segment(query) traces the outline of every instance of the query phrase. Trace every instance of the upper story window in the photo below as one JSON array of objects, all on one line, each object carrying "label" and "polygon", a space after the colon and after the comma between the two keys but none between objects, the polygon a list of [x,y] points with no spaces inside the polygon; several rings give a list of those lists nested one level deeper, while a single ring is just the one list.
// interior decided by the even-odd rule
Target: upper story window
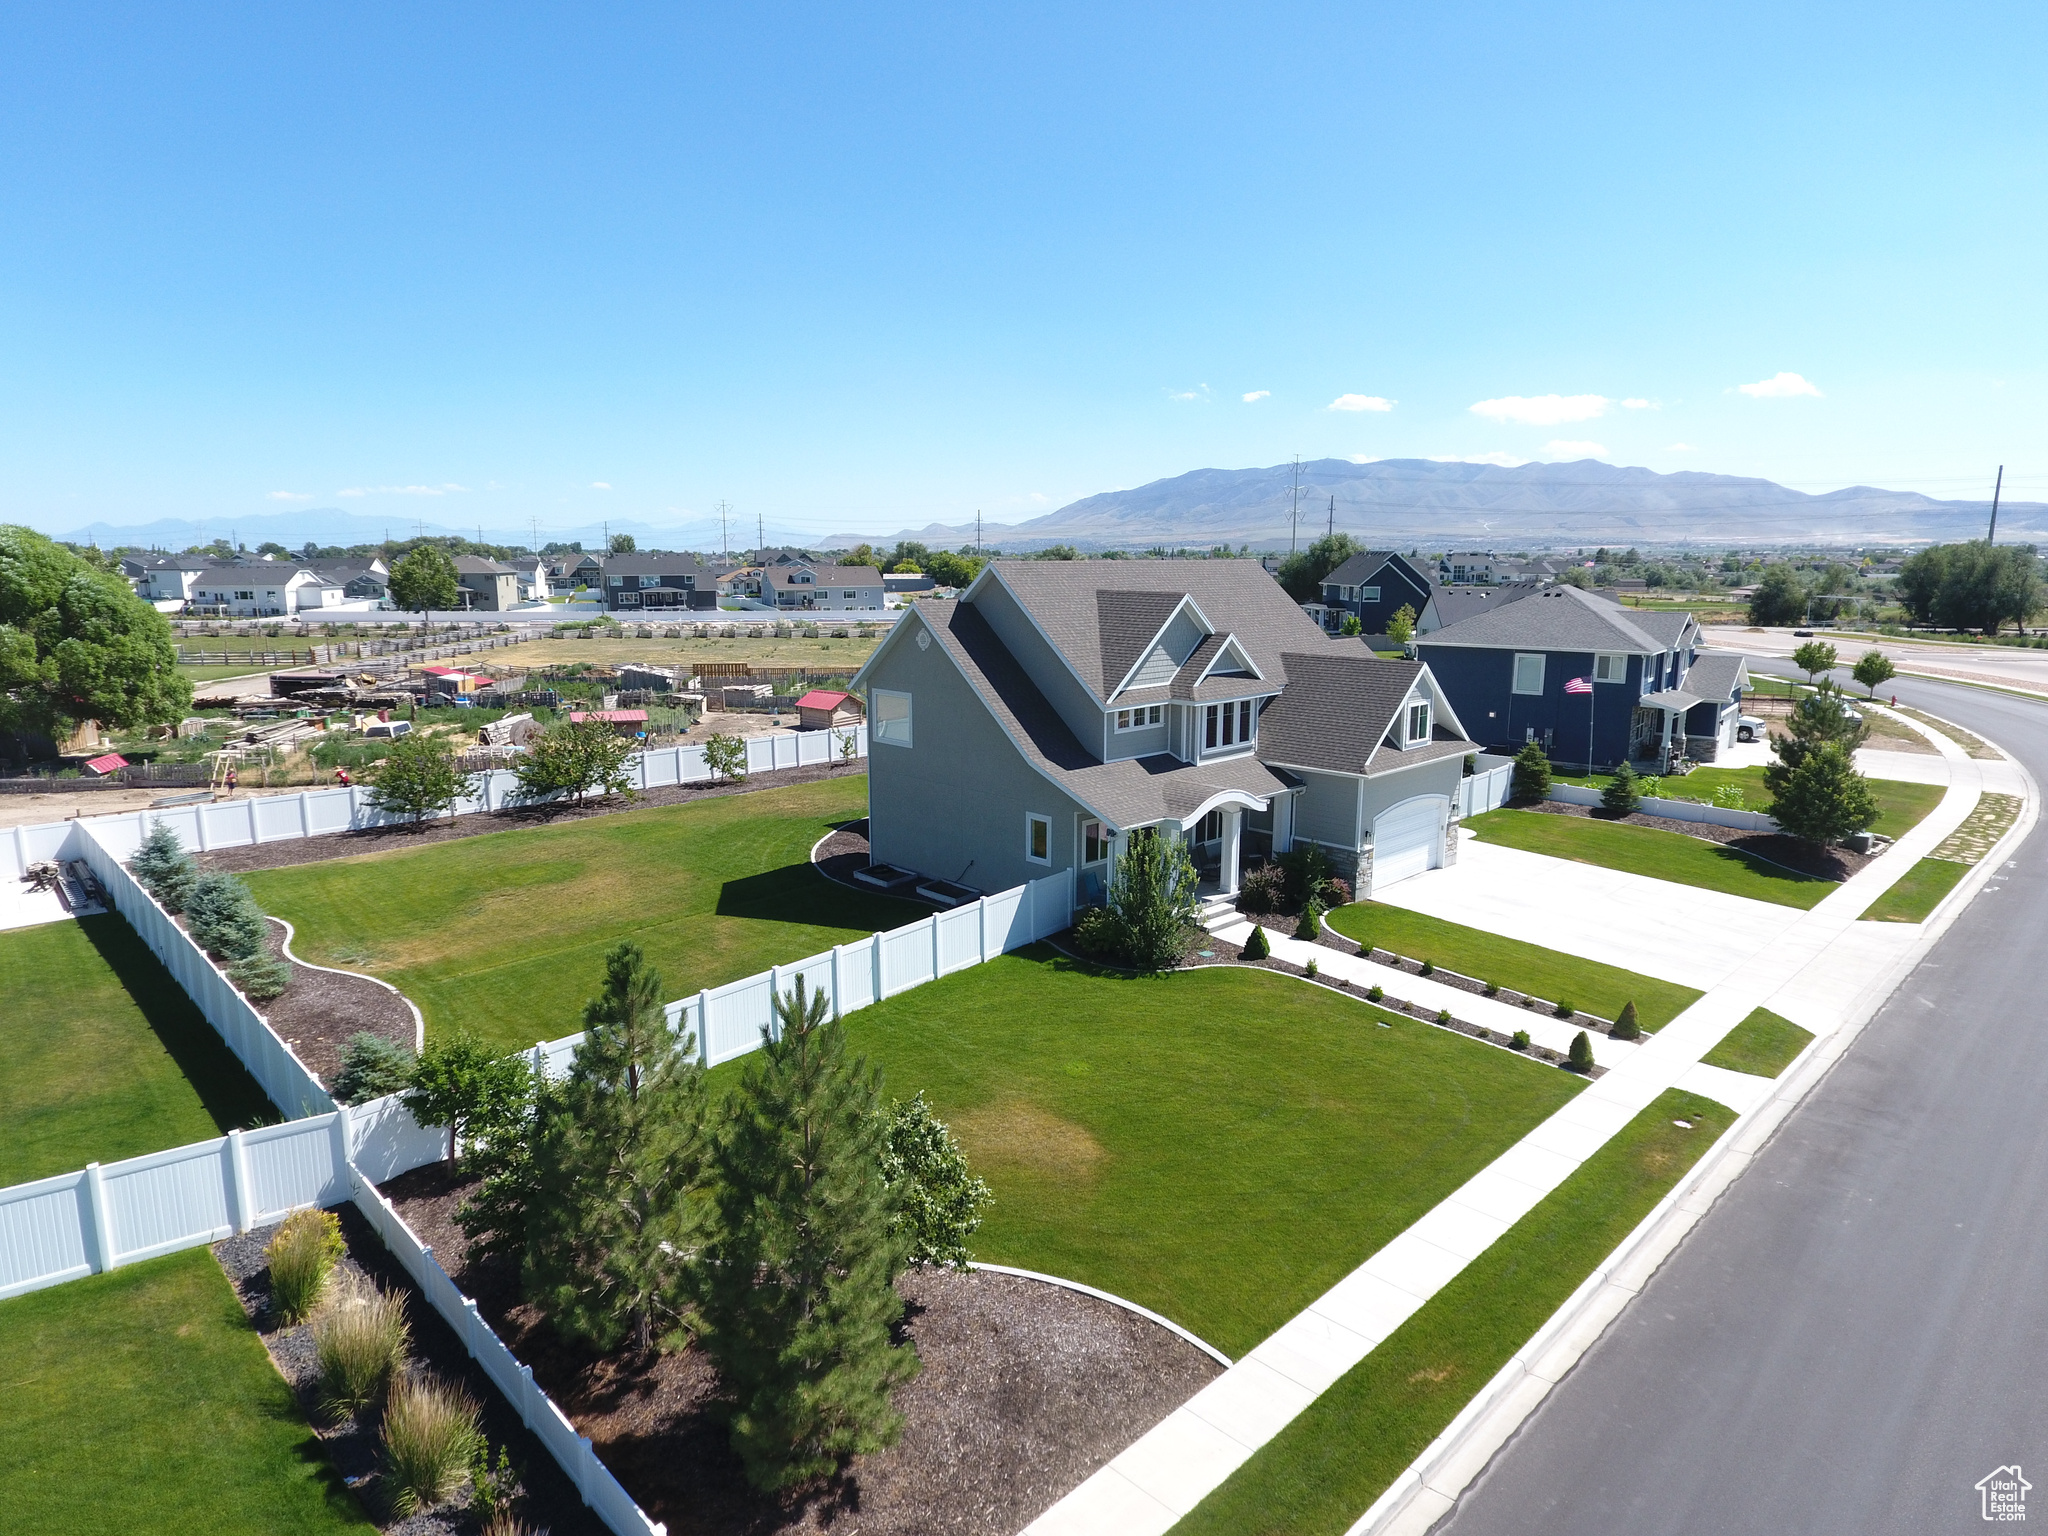
[{"label": "upper story window", "polygon": [[640,575],[639,580],[639,586],[642,590],[656,588],[661,585],[661,578],[657,575]]},{"label": "upper story window", "polygon": [[611,575],[608,579],[608,585],[613,588],[621,588],[624,584],[624,580],[623,576],[617,575]]},{"label": "upper story window", "polygon": [[842,595],[843,599],[854,599],[857,595],[855,590],[848,589],[842,591]]},{"label": "upper story window", "polygon": [[1430,705],[1426,702],[1417,702],[1409,705],[1407,712],[1407,726],[1406,741],[1410,744],[1425,742],[1430,739]]},{"label": "upper story window", "polygon": [[1118,710],[1115,716],[1114,729],[1119,732],[1156,727],[1163,722],[1163,705],[1152,705]]},{"label": "upper story window", "polygon": [[1364,603],[1377,603],[1381,597],[1381,588],[1377,586],[1363,586],[1358,589],[1358,600]]},{"label": "upper story window", "polygon": [[1254,737],[1256,716],[1251,699],[1207,705],[1204,711],[1204,750],[1216,750],[1226,747],[1249,744]]},{"label": "upper story window", "polygon": [[1530,695],[1540,695],[1544,690],[1545,656],[1540,653],[1517,653],[1514,657],[1512,691],[1517,694]]},{"label": "upper story window", "polygon": [[871,741],[907,747],[912,746],[912,695],[906,692],[876,688],[872,691]]},{"label": "upper story window", "polygon": [[1605,683],[1620,683],[1626,681],[1628,656],[1621,653],[1601,653],[1595,657],[1594,681]]}]

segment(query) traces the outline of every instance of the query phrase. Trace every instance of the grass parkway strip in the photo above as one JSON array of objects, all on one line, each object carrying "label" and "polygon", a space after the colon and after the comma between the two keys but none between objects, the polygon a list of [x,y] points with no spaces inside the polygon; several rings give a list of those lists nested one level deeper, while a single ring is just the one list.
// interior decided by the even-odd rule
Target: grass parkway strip
[{"label": "grass parkway strip", "polygon": [[1626,1001],[1636,1001],[1640,1024],[1647,1032],[1660,1028],[1702,996],[1701,991],[1389,905],[1370,901],[1339,908],[1328,915],[1329,926],[1352,940],[1553,1002],[1567,999],[1583,1010],[1607,1018],[1615,1018]]},{"label": "grass parkway strip", "polygon": [[1773,1079],[1782,1073],[1814,1037],[1813,1033],[1764,1008],[1758,1007],[1702,1058],[1702,1064]]},{"label": "grass parkway strip", "polygon": [[195,1006],[123,919],[110,913],[0,933],[0,1128],[0,1187],[202,1140],[274,1117],[269,1100]]},{"label": "grass parkway strip", "polygon": [[1969,870],[1969,863],[1927,856],[1916,862],[1908,872],[1875,900],[1860,916],[1865,921],[1908,923],[1922,923]]},{"label": "grass parkway strip", "polygon": [[1836,884],[1774,865],[1728,846],[1659,829],[1503,808],[1462,823],[1482,840],[1532,852],[1804,910],[1812,908],[1836,888]]},{"label": "grass parkway strip", "polygon": [[[1265,1338],[1581,1090],[1581,1078],[1269,971],[1215,967],[1140,979],[1121,978],[1033,947],[848,1015],[850,1045],[883,1070],[885,1096],[907,1099],[922,1089],[996,1196],[973,1245],[976,1257],[1080,1281],[1149,1306],[1235,1358]],[[736,1082],[745,1059],[714,1070],[713,1084]]]},{"label": "grass parkway strip", "polygon": [[1615,1249],[1735,1119],[1734,1110],[1675,1088],[1664,1093],[1172,1528],[1177,1536],[1341,1536]]},{"label": "grass parkway strip", "polygon": [[201,1247],[0,1303],[0,1525],[11,1531],[87,1536],[128,1536],[136,1532],[205,1532],[209,1536],[375,1536],[352,1494],[342,1485],[209,1250]]},{"label": "grass parkway strip", "polygon": [[646,949],[671,999],[926,916],[928,907],[856,891],[824,879],[809,863],[809,850],[834,824],[866,814],[866,777],[848,777],[254,873],[245,877],[262,905],[296,925],[295,952],[316,963],[366,971],[399,987],[421,1008],[431,1038],[462,1027],[507,1052],[576,1031],[608,948],[629,937]]}]

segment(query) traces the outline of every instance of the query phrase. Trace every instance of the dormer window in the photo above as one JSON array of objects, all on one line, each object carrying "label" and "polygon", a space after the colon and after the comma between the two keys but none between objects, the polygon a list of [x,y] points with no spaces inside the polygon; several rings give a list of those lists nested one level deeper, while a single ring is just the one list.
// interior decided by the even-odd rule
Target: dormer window
[{"label": "dormer window", "polygon": [[1409,704],[1407,711],[1407,726],[1406,743],[1412,745],[1427,742],[1430,737],[1430,706],[1426,701]]}]

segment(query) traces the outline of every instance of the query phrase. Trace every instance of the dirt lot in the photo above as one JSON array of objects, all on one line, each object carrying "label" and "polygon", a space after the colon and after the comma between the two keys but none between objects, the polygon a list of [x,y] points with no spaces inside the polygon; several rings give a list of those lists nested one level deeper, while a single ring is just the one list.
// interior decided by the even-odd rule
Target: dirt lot
[{"label": "dirt lot", "polygon": [[[879,633],[873,638],[821,639],[757,637],[741,639],[586,639],[574,636],[541,640],[488,654],[492,666],[506,671],[582,663],[612,665],[631,661],[685,667],[694,662],[747,662],[852,674],[879,644]],[[821,619],[821,631],[828,635],[832,625]]]}]

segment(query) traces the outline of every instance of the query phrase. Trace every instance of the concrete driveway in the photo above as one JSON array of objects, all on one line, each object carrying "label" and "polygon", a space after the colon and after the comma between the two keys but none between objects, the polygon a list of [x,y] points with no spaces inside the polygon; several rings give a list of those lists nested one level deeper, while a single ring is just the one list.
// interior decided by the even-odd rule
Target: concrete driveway
[{"label": "concrete driveway", "polygon": [[1467,833],[1461,840],[1457,865],[1402,881],[1374,898],[1395,906],[1703,990],[1715,986],[1778,937],[1799,914],[1795,909],[1485,843]]}]

